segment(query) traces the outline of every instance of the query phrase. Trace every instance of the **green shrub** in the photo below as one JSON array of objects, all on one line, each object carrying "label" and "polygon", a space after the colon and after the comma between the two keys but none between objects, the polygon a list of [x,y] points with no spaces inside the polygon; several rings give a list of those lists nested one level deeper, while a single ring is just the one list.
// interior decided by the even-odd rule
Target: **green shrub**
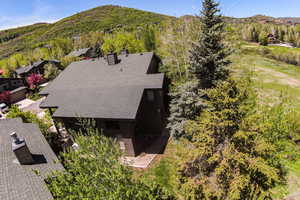
[{"label": "green shrub", "polygon": [[142,180],[133,180],[131,170],[120,162],[121,151],[115,141],[99,133],[95,128],[87,126],[88,127],[82,131],[86,133],[83,135],[80,133],[74,134],[75,140],[79,147],[76,151],[70,149],[68,152],[62,154],[66,171],[62,172],[56,172],[47,179],[48,186],[52,194],[55,199],[66,200],[89,199],[125,200],[143,200],[147,199],[156,200],[170,200],[175,199],[170,195],[159,185],[153,182],[145,184]]}]

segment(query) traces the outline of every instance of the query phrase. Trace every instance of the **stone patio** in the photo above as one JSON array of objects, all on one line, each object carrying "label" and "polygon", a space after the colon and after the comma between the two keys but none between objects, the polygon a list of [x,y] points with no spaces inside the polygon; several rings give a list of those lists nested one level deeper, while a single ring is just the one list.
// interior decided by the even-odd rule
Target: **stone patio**
[{"label": "stone patio", "polygon": [[152,145],[148,148],[142,153],[139,156],[135,157],[123,157],[121,158],[121,162],[126,165],[131,167],[143,169],[148,168],[149,166],[155,158],[158,155],[163,153],[166,146],[169,140],[170,136],[165,134],[155,140]]}]

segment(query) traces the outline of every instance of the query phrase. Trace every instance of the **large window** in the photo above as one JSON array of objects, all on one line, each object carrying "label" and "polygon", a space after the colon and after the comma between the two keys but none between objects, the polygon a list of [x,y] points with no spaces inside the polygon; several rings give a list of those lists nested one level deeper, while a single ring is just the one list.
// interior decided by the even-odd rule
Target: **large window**
[{"label": "large window", "polygon": [[113,121],[106,121],[105,124],[106,129],[115,130],[120,130],[120,126],[119,122]]}]

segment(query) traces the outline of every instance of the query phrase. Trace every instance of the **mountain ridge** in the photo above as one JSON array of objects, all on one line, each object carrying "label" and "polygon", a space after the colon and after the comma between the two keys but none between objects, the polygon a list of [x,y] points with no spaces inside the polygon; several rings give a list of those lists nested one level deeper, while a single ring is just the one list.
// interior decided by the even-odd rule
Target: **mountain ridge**
[{"label": "mountain ridge", "polygon": [[138,26],[148,24],[158,24],[168,20],[175,19],[175,17],[165,15],[136,9],[112,5],[106,5],[90,9],[73,15],[62,19],[54,23],[36,23],[32,25],[9,29],[0,31],[0,59],[7,57],[26,48],[30,48],[39,43],[59,37],[70,37],[75,36],[93,31],[108,31],[118,27],[122,27],[128,29],[136,28]]},{"label": "mountain ridge", "polygon": [[[145,24],[158,24],[168,20],[174,20],[179,19],[176,17],[170,16],[152,12],[114,5],[107,5],[94,8],[75,14],[52,23],[48,23],[42,22],[20,27],[3,30],[0,31],[0,59],[7,57],[17,52],[20,52],[29,48],[36,48],[39,44],[58,37],[72,37],[87,33],[91,31],[109,31],[115,28],[122,27],[128,29],[132,29]],[[300,24],[300,17],[284,17],[276,18],[263,15],[255,15],[255,16],[244,18],[224,17],[225,21],[231,23],[263,23],[284,24],[289,25]],[[186,15],[179,18],[188,20],[194,17],[193,15]]]}]

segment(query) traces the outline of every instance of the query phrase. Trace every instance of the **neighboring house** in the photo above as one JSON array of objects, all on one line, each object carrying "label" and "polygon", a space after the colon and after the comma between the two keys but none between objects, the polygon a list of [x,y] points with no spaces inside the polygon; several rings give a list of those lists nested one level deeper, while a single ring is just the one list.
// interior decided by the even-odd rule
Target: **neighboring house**
[{"label": "neighboring house", "polygon": [[44,180],[49,175],[55,170],[62,171],[64,169],[37,126],[38,125],[27,123],[23,123],[21,119],[17,118],[18,119],[6,119],[0,120],[0,150],[1,154],[0,159],[0,200],[52,200],[53,198]]},{"label": "neighboring house", "polygon": [[44,75],[44,70],[45,72],[44,66],[49,63],[53,64],[56,67],[60,69],[61,69],[61,65],[60,61],[56,60],[43,60],[31,64],[31,65],[25,67],[21,67],[15,70],[16,77],[23,78],[27,79],[30,75],[31,74],[37,74]]},{"label": "neighboring house", "polygon": [[[165,77],[163,73],[158,73],[158,68],[160,60],[152,51],[151,53],[135,54],[127,54],[118,56],[115,54],[110,54],[105,57],[75,62],[68,67],[50,84],[43,90],[39,93],[47,97],[40,107],[49,109],[55,122],[62,122],[67,129],[76,127],[77,118],[94,119],[99,130],[102,130],[106,135],[114,137],[118,139],[121,148],[128,156],[134,156],[140,153],[141,149],[147,145],[147,138],[157,137],[161,135],[165,125],[166,107],[166,100],[165,96],[167,88]],[[54,113],[53,109],[56,109]]]},{"label": "neighboring house", "polygon": [[268,36],[268,44],[276,44],[280,43],[280,39],[279,41],[273,34],[268,34],[267,38]]},{"label": "neighboring house", "polygon": [[[26,98],[27,89],[25,80],[21,78],[0,78],[0,93],[1,93],[5,91],[9,91],[10,93],[10,102],[8,103],[15,103],[22,100]],[[2,102],[0,100],[0,103],[4,103]]]},{"label": "neighboring house", "polygon": [[93,56],[91,55],[93,50],[93,48],[82,48],[84,49],[80,49],[73,51],[66,56],[72,57],[87,58],[89,58]]}]

